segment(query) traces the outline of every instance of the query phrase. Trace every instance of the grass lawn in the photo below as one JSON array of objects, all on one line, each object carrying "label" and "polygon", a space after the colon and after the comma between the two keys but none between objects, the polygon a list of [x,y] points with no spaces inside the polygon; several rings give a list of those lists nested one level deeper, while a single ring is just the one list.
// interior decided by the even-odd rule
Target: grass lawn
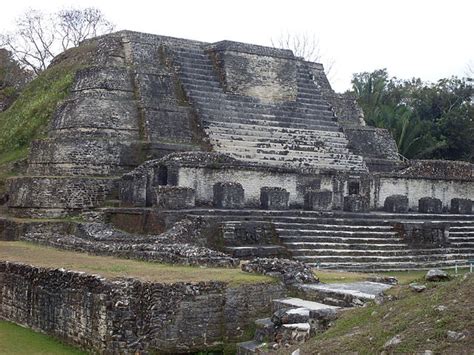
[{"label": "grass lawn", "polygon": [[64,344],[50,337],[19,326],[10,322],[0,321],[0,354],[7,355],[24,355],[29,354],[60,355],[73,355],[86,354],[86,353]]},{"label": "grass lawn", "polygon": [[[314,272],[321,282],[327,283],[331,283],[354,282],[367,280],[368,277],[377,275],[382,276],[392,276],[396,277],[401,285],[405,285],[415,281],[422,280],[426,274],[427,270],[400,271],[394,272],[372,273],[360,273],[328,270],[316,269]],[[469,267],[458,267],[458,274],[461,275],[469,271]],[[446,269],[445,271],[451,275],[455,275],[454,269]]]},{"label": "grass lawn", "polygon": [[275,278],[243,272],[237,268],[214,268],[170,265],[157,263],[123,259],[105,256],[96,256],[83,253],[66,251],[24,242],[9,242],[1,241],[0,246],[0,260],[20,262],[48,268],[62,268],[96,274],[109,278],[134,277],[142,280],[166,283],[181,282],[218,281],[228,282],[232,286],[248,283],[276,282]]}]

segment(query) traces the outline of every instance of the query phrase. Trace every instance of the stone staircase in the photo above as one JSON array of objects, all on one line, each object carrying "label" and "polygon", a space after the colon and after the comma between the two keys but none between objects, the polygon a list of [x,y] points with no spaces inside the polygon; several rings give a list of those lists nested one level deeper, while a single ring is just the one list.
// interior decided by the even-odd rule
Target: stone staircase
[{"label": "stone staircase", "polygon": [[327,330],[340,312],[355,306],[360,306],[381,296],[384,291],[392,286],[376,282],[361,282],[334,284],[303,284],[296,287],[303,298],[290,297],[272,300],[272,317],[255,320],[255,339],[237,344],[237,355],[262,354],[270,354],[289,346],[303,343],[316,334]]},{"label": "stone staircase", "polygon": [[172,48],[175,63],[179,68],[180,79],[189,99],[198,113],[211,142],[215,150],[246,162],[269,165],[299,167],[314,167],[352,171],[367,171],[362,157],[352,154],[347,147],[347,139],[336,121],[330,106],[322,97],[303,62],[298,63],[297,78],[298,91],[296,100],[280,103],[265,103],[251,97],[226,92],[218,78],[212,60],[202,46],[189,44],[180,48]]},{"label": "stone staircase", "polygon": [[[474,258],[474,215],[422,214],[407,214],[367,213],[363,214],[336,212],[322,213],[296,210],[284,211],[242,210],[238,211],[224,210],[195,210],[188,213],[223,222],[226,240],[231,240],[233,229],[241,223],[271,222],[279,239],[279,244],[253,244],[233,246],[228,242],[227,251],[240,258],[248,258],[256,256],[268,257],[281,255],[285,250],[291,257],[319,268],[369,272],[394,271],[440,267],[446,268],[466,265],[467,261]],[[446,247],[426,246],[414,246],[402,239],[394,227],[394,224],[401,221],[406,223],[435,222],[445,222],[450,224],[448,243]]]}]

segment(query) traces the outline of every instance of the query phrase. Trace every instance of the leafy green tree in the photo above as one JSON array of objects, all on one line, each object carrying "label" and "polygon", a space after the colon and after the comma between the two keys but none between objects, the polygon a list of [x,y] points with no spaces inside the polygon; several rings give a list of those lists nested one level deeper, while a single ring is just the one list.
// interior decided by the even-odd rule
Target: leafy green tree
[{"label": "leafy green tree", "polygon": [[460,159],[474,161],[474,111],[473,102],[474,92],[471,79],[461,79],[454,77],[447,79],[443,79],[434,84],[424,82],[419,79],[403,80],[389,78],[386,68],[369,73],[360,73],[353,76],[353,90],[363,110],[367,123],[374,126],[389,129],[395,138],[400,153],[409,158],[431,158],[455,160]]}]

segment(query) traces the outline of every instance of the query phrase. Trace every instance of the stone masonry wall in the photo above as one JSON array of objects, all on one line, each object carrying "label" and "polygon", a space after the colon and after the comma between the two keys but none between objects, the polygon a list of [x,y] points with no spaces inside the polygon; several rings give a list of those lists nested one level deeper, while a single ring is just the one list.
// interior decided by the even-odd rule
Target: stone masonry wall
[{"label": "stone masonry wall", "polygon": [[296,74],[296,63],[294,55],[288,50],[273,49],[240,43],[223,41],[211,46],[210,50],[214,52],[223,76],[223,85],[227,91],[247,96],[253,97],[265,102],[277,102],[282,101],[295,100],[297,95]]},{"label": "stone masonry wall", "polygon": [[[178,171],[178,178],[177,185],[194,188],[196,192],[196,204],[209,204],[213,199],[213,185],[218,182],[235,181],[239,182],[243,186],[245,193],[245,205],[249,207],[260,207],[260,193],[262,187],[280,187],[286,189],[289,193],[289,204],[293,207],[302,207],[304,202],[304,196],[307,188],[323,189],[333,191],[333,205],[336,210],[342,208],[342,197],[348,193],[347,181],[351,178],[347,175],[317,175],[313,174],[305,175],[296,173],[248,169],[242,167],[214,169],[212,168],[205,168],[181,167]],[[368,190],[365,185],[360,188],[368,195]],[[359,175],[354,175],[353,178],[359,179]]]},{"label": "stone masonry wall", "polygon": [[449,209],[452,198],[474,198],[474,185],[471,181],[453,180],[430,179],[426,178],[384,177],[376,177],[372,182],[372,187],[371,206],[376,209],[384,207],[384,202],[387,197],[391,195],[400,194],[408,196],[410,209],[414,210],[418,210],[418,199],[425,197],[431,197],[440,199],[445,209]]},{"label": "stone masonry wall", "polygon": [[20,177],[7,180],[9,195],[8,207],[12,209],[16,209],[20,214],[22,209],[26,214],[28,209],[45,209],[44,214],[47,215],[49,209],[52,214],[48,215],[51,217],[56,213],[55,210],[59,213],[63,210],[73,210],[88,209],[97,207],[104,202],[108,194],[112,192],[115,186],[115,179],[103,178],[65,177],[38,177]]},{"label": "stone masonry wall", "polygon": [[223,344],[242,340],[244,329],[263,313],[268,312],[272,298],[281,297],[285,292],[280,284],[251,284],[232,287],[222,282],[210,282],[165,284],[128,279],[109,280],[98,276],[60,269],[46,269],[18,263],[0,262],[0,318],[55,336],[90,351],[106,354],[118,353],[133,354],[154,352],[165,353],[186,353],[220,348]]}]

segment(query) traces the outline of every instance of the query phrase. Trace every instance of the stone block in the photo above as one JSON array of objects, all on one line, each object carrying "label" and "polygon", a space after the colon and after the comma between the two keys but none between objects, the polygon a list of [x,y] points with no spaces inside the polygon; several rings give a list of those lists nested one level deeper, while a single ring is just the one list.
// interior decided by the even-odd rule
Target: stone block
[{"label": "stone block", "polygon": [[187,187],[171,186],[159,186],[154,189],[155,191],[155,199],[154,203],[158,208],[167,209],[184,209],[191,208],[195,207],[195,190],[191,188]]},{"label": "stone block", "polygon": [[127,174],[122,177],[119,183],[119,197],[121,206],[126,207],[145,207],[147,204],[147,179],[148,179],[146,174]]},{"label": "stone block", "polygon": [[384,211],[394,213],[404,213],[408,212],[408,197],[403,195],[391,195],[386,198],[384,204]]},{"label": "stone block", "polygon": [[457,198],[453,198],[451,201],[450,211],[451,213],[460,214],[471,214],[472,212],[472,204],[473,206],[472,200],[468,199]]},{"label": "stone block", "polygon": [[358,195],[347,195],[349,196],[344,196],[344,205],[343,207],[344,211],[353,212],[368,212],[369,210],[369,200],[366,196]]},{"label": "stone block", "polygon": [[315,210],[324,211],[332,209],[332,203],[333,195],[332,191],[328,190],[316,190],[308,189],[304,195],[304,210]]},{"label": "stone block", "polygon": [[244,190],[241,184],[236,182],[220,182],[213,185],[213,200],[215,208],[234,209],[244,208]]},{"label": "stone block", "polygon": [[423,213],[442,213],[442,203],[440,199],[429,197],[424,197],[420,199],[419,198],[419,203],[418,212]]},{"label": "stone block", "polygon": [[289,192],[286,191],[286,189],[279,187],[262,187],[260,191],[260,204],[263,209],[276,210],[283,210],[289,208]]}]

